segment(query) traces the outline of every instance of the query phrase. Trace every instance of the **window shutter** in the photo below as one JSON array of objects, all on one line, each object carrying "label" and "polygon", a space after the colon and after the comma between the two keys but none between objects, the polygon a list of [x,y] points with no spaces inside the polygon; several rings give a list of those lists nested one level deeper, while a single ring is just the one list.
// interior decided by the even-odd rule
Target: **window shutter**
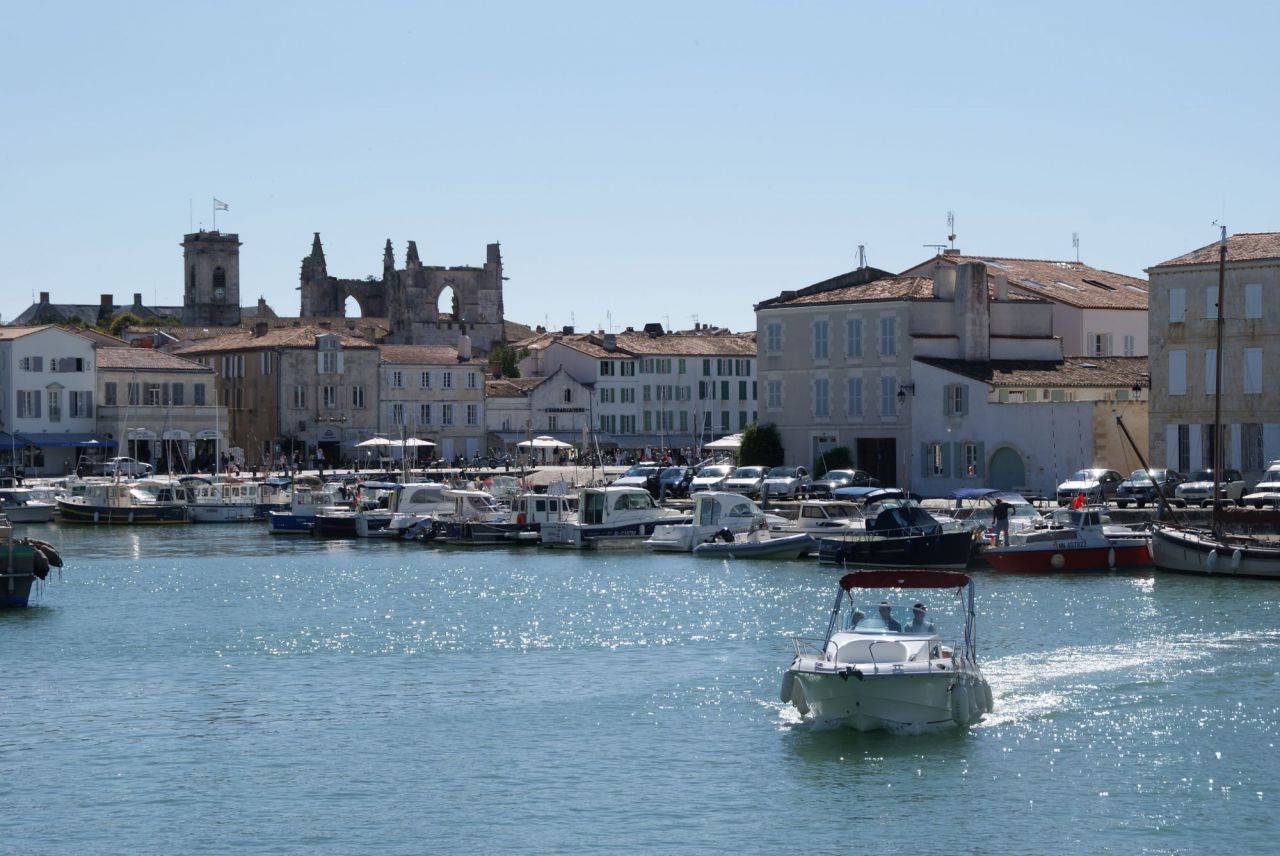
[{"label": "window shutter", "polygon": [[969,387],[966,385],[959,385],[960,393],[960,405],[961,403],[960,415],[967,415],[969,411]]},{"label": "window shutter", "polygon": [[23,391],[20,391],[17,396],[17,418],[26,418],[27,393]]},{"label": "window shutter", "polygon": [[33,413],[30,415],[37,419],[41,417],[42,400],[43,396],[39,390],[33,397],[34,399],[34,404]]},{"label": "window shutter", "polygon": [[1245,287],[1245,319],[1258,319],[1262,317],[1262,283],[1248,283]]},{"label": "window shutter", "polygon": [[986,475],[985,466],[985,445],[983,441],[977,441],[976,446],[975,477],[981,480],[985,480]]},{"label": "window shutter", "polygon": [[952,476],[952,449],[953,443],[944,443],[941,444],[942,458],[942,475],[948,478]]},{"label": "window shutter", "polygon": [[1178,426],[1175,424],[1166,424],[1166,449],[1165,466],[1170,469],[1177,469],[1178,463]]},{"label": "window shutter", "polygon": [[1169,319],[1170,323],[1181,323],[1185,321],[1186,306],[1185,293],[1185,289],[1171,289],[1169,293]]},{"label": "window shutter", "polygon": [[322,351],[317,351],[316,356],[317,361],[316,366],[317,373],[323,373],[323,359],[324,355]]},{"label": "window shutter", "polygon": [[93,391],[91,390],[84,393],[85,411],[83,415],[91,419],[94,415]]},{"label": "window shutter", "polygon": [[32,371],[39,372],[43,371],[43,356],[36,356],[31,358],[32,364]]},{"label": "window shutter", "polygon": [[921,442],[921,477],[927,479],[930,475],[929,443]]},{"label": "window shutter", "polygon": [[337,364],[337,373],[342,374],[344,370],[344,353],[340,352],[337,355],[336,366]]},{"label": "window shutter", "polygon": [[952,415],[951,411],[953,396],[951,383],[943,386],[943,417]]}]

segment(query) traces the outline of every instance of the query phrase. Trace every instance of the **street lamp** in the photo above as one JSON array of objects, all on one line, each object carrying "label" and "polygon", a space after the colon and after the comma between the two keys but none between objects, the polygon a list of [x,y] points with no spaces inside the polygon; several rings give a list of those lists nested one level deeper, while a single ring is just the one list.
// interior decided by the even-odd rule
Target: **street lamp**
[{"label": "street lamp", "polygon": [[915,388],[914,382],[908,382],[899,386],[896,397],[899,407],[905,406],[908,391],[914,398]]}]

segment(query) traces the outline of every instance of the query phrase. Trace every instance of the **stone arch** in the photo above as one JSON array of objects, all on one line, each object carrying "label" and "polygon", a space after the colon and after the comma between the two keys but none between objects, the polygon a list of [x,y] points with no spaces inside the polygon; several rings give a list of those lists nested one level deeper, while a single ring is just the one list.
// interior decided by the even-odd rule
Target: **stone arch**
[{"label": "stone arch", "polygon": [[457,322],[461,316],[459,295],[456,285],[451,283],[446,283],[441,287],[434,300],[431,307],[435,309],[437,321],[441,316],[449,316],[451,320]]},{"label": "stone arch", "polygon": [[993,453],[989,463],[987,480],[990,487],[1005,490],[1009,490],[1026,486],[1026,465],[1022,455],[1010,446],[1002,446]]}]

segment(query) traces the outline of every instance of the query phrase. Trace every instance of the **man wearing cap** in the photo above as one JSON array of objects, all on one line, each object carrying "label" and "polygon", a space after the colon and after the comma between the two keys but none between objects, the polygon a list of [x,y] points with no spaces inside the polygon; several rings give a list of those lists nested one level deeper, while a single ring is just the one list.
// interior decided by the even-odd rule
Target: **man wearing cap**
[{"label": "man wearing cap", "polygon": [[900,623],[891,616],[891,608],[888,600],[883,600],[879,606],[879,616],[884,623],[887,629],[893,632],[902,632],[902,627]]},{"label": "man wearing cap", "polygon": [[935,629],[933,624],[926,622],[925,618],[926,614],[926,608],[924,604],[917,602],[912,609],[912,621],[904,628],[903,632],[915,634],[933,634]]}]

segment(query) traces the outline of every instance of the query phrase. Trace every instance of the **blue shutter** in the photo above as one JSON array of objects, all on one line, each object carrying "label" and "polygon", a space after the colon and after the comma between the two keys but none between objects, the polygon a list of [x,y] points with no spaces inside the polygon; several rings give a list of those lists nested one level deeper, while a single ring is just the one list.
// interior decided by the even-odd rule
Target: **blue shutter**
[{"label": "blue shutter", "polygon": [[944,477],[949,477],[953,476],[952,465],[952,443],[944,443],[941,444],[942,456],[942,473]]},{"label": "blue shutter", "polygon": [[960,385],[960,398],[961,400],[960,415],[968,415],[969,409],[969,387],[965,384]]},{"label": "blue shutter", "polygon": [[983,441],[976,442],[976,453],[975,476],[981,481],[985,481],[986,476],[985,463],[985,445]]}]

